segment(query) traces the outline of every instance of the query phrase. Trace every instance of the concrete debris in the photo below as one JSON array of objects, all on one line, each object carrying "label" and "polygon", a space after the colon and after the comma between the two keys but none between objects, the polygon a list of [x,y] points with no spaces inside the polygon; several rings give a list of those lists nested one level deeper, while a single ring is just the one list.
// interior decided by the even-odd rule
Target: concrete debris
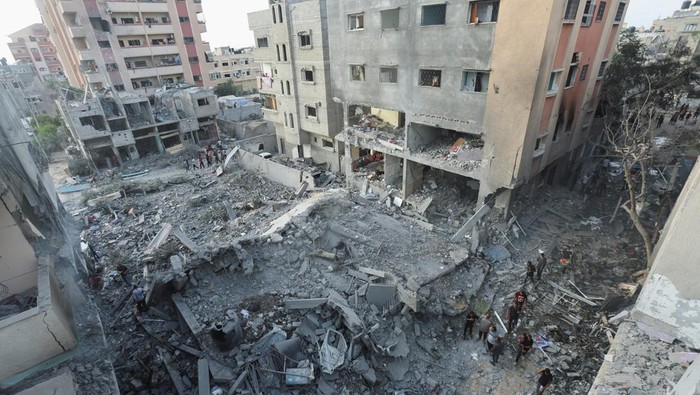
[{"label": "concrete debris", "polygon": [[180,294],[172,294],[172,300],[176,307],[180,315],[187,324],[190,330],[194,335],[198,335],[202,330],[201,326],[187,304],[184,300]]},{"label": "concrete debris", "polygon": [[386,364],[386,373],[390,380],[395,381],[402,381],[404,378],[410,367],[409,359],[404,358],[398,358]]},{"label": "concrete debris", "polygon": [[329,306],[339,312],[343,318],[344,323],[347,328],[355,334],[361,333],[364,329],[364,323],[353,309],[349,306],[347,302],[342,296],[332,289],[326,289],[329,294],[328,301]]},{"label": "concrete debris", "polygon": [[172,225],[168,223],[163,223],[160,230],[156,235],[151,241],[146,248],[146,254],[148,254],[159,248],[166,240],[170,234],[173,229]]},{"label": "concrete debris", "polygon": [[210,384],[210,380],[209,363],[207,359],[198,359],[198,395],[211,395]]},{"label": "concrete debris", "polygon": [[324,305],[328,302],[328,298],[318,298],[316,299],[291,299],[283,301],[285,308],[290,309],[313,309]]},{"label": "concrete debris", "polygon": [[195,242],[190,239],[182,230],[182,229],[178,227],[179,228],[173,228],[172,233],[181,243],[191,251],[196,254],[199,250],[199,249]]},{"label": "concrete debris", "polygon": [[675,337],[654,327],[654,326],[649,325],[642,322],[637,322],[637,325],[641,331],[642,331],[652,338],[657,339],[669,344],[674,343]]},{"label": "concrete debris", "polygon": [[369,284],[366,291],[366,297],[368,302],[378,306],[385,306],[390,302],[394,300],[396,293],[396,286],[391,285],[377,284]]},{"label": "concrete debris", "polygon": [[628,316],[629,316],[629,312],[628,310],[624,310],[622,311],[616,315],[608,319],[609,324],[616,324],[618,323]]},{"label": "concrete debris", "polygon": [[319,362],[324,373],[331,374],[339,367],[343,365],[345,360],[345,355],[348,348],[347,343],[342,334],[329,328],[326,333],[322,344],[319,350]]},{"label": "concrete debris", "polygon": [[504,261],[512,256],[510,253],[503,245],[498,245],[483,249],[483,253],[487,259],[491,262],[497,262]]}]

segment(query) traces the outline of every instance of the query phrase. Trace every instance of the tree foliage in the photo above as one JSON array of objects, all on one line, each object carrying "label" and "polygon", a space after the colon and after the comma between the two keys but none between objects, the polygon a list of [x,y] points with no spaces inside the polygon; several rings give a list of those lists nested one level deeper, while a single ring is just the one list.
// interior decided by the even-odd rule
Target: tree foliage
[{"label": "tree foliage", "polygon": [[233,80],[229,80],[222,84],[218,85],[215,89],[215,94],[219,97],[234,95],[238,94],[242,91],[242,87],[234,84]]},{"label": "tree foliage", "polygon": [[40,115],[32,119],[32,125],[35,131],[37,141],[40,146],[40,148],[47,152],[52,152],[61,151],[68,142],[68,135],[60,117],[52,117],[44,115]]}]

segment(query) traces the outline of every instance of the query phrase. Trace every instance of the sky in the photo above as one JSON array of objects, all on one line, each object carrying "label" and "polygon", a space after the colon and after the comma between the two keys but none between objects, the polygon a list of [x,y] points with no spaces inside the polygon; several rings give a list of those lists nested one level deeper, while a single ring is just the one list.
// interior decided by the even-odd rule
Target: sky
[{"label": "sky", "polygon": [[[236,48],[253,45],[253,36],[247,25],[247,13],[267,8],[268,0],[202,0],[208,30],[204,38],[210,42],[212,49],[221,46],[230,46]],[[4,6],[0,16],[0,56],[8,59],[9,63],[15,63],[6,44],[9,40],[8,35],[34,23],[41,23],[41,18],[33,0],[0,0],[0,6]],[[642,26],[649,27],[654,19],[671,15],[674,10],[680,8],[682,0],[630,0],[629,8],[625,21],[631,26]],[[12,1],[12,7],[7,7]]]}]

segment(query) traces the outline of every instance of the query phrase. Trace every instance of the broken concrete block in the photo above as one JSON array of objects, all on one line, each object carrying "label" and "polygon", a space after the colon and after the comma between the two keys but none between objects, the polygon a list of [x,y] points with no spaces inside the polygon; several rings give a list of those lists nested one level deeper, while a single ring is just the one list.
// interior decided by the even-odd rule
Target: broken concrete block
[{"label": "broken concrete block", "polygon": [[612,317],[608,319],[608,322],[611,324],[615,324],[621,321],[630,314],[628,310],[623,310],[623,311]]},{"label": "broken concrete block", "polygon": [[176,255],[170,257],[170,262],[173,272],[178,273],[182,273],[184,267],[183,262],[180,256]]},{"label": "broken concrete block", "polygon": [[369,365],[364,357],[361,356],[354,360],[352,364],[352,368],[355,373],[359,374],[370,384],[375,384],[377,379],[376,372]]},{"label": "broken concrete block", "polygon": [[387,377],[393,381],[399,381],[403,380],[405,375],[408,371],[410,366],[408,359],[404,358],[398,358],[386,364],[387,372],[386,370]]},{"label": "broken concrete block", "polygon": [[210,395],[210,384],[209,367],[209,363],[207,359],[198,359],[198,395]]},{"label": "broken concrete block", "polygon": [[292,299],[283,301],[285,308],[290,309],[312,309],[324,305],[328,302],[328,298],[319,298],[317,299]]},{"label": "broken concrete block", "polygon": [[236,377],[232,369],[214,360],[210,359],[209,358],[208,363],[210,372],[214,383],[228,383],[233,381]]},{"label": "broken concrete block", "polygon": [[344,336],[340,333],[332,329],[328,329],[325,335],[324,341],[319,351],[319,364],[321,365],[323,373],[331,374],[339,367],[343,365],[348,347]]},{"label": "broken concrete block", "polygon": [[191,251],[196,254],[198,251],[198,247],[195,242],[190,239],[182,230],[180,227],[172,228],[172,233],[175,237],[179,239],[182,244]]},{"label": "broken concrete block", "polygon": [[280,243],[284,240],[283,236],[277,233],[273,233],[270,237],[270,239],[269,239],[271,243]]},{"label": "broken concrete block", "polygon": [[502,245],[495,245],[495,246],[484,249],[483,252],[487,260],[493,262],[497,262],[505,260],[511,257],[510,252]]},{"label": "broken concrete block", "polygon": [[344,324],[355,334],[361,333],[364,329],[364,323],[352,308],[348,305],[346,300],[342,296],[332,289],[328,289],[329,294],[328,301],[328,305],[340,313],[343,318]]},{"label": "broken concrete block", "polygon": [[172,295],[172,299],[176,307],[194,335],[199,334],[202,330],[201,326],[180,294],[178,293]]},{"label": "broken concrete block", "polygon": [[396,294],[396,286],[391,285],[379,284],[369,284],[367,288],[366,294],[366,298],[368,302],[373,304],[377,306],[384,306],[393,300]]}]

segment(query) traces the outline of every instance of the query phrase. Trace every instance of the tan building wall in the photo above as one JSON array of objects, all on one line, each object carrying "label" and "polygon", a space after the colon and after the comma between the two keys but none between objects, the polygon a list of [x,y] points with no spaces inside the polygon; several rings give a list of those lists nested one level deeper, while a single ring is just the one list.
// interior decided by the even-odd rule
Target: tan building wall
[{"label": "tan building wall", "polygon": [[8,36],[12,41],[8,45],[16,62],[23,64],[31,64],[35,71],[42,81],[59,78],[63,78],[63,68],[58,58],[56,48],[50,40],[47,28],[42,24],[33,24]]},{"label": "tan building wall", "polygon": [[0,208],[0,255],[2,258],[0,272],[0,282],[8,287],[8,295],[17,294],[36,286],[37,278],[37,260],[33,250],[13,217],[3,204]]},{"label": "tan building wall", "polygon": [[242,48],[238,50],[228,47],[215,48],[214,55],[213,69],[210,73],[210,78],[214,84],[219,85],[232,81],[234,85],[244,92],[253,92],[257,91],[257,80],[260,75],[260,65],[253,60],[252,48]]}]

